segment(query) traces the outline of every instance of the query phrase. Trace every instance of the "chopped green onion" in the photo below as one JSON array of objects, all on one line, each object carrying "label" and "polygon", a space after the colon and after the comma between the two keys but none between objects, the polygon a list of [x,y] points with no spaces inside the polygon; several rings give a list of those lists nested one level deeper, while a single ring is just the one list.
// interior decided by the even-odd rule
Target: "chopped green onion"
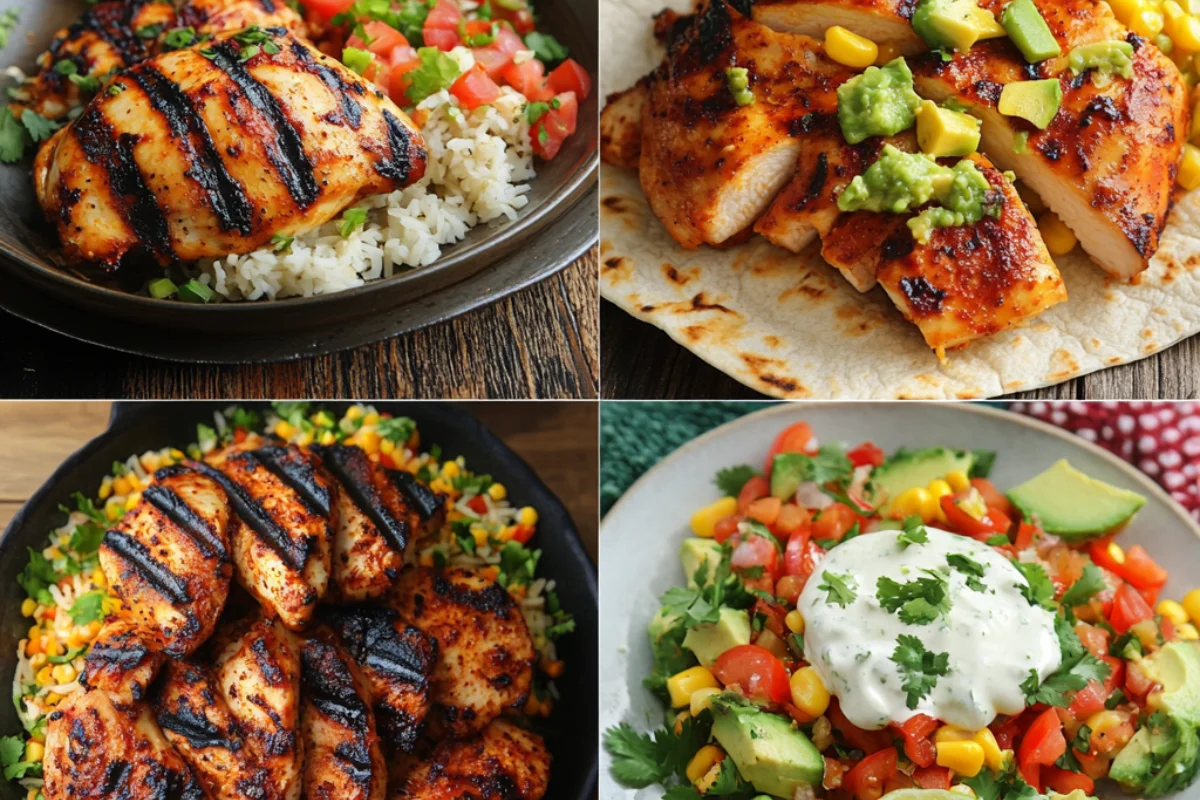
[{"label": "chopped green onion", "polygon": [[66,76],[78,73],[78,66],[72,61],[68,59],[63,59],[54,64],[53,70],[57,73]]},{"label": "chopped green onion", "polygon": [[341,221],[338,225],[338,231],[343,238],[347,237],[355,230],[359,228],[365,223],[367,216],[367,209],[363,208],[353,208],[348,210],[344,213]]},{"label": "chopped green onion", "polygon": [[208,286],[195,279],[191,279],[178,288],[178,295],[180,299],[188,302],[207,303],[215,297],[215,292]]},{"label": "chopped green onion", "polygon": [[546,113],[550,107],[548,103],[537,101],[526,104],[526,115],[528,123],[532,125]]},{"label": "chopped green onion", "polygon": [[150,296],[157,299],[164,299],[176,294],[179,288],[174,282],[167,278],[162,278],[150,282],[147,287]]},{"label": "chopped green onion", "polygon": [[114,83],[107,89],[106,94],[109,96],[117,96],[127,88],[123,83]]},{"label": "chopped green onion", "polygon": [[149,40],[154,39],[159,36],[165,27],[164,22],[140,27],[135,32],[138,38]]},{"label": "chopped green onion", "polygon": [[163,40],[163,47],[164,51],[172,51],[186,48],[192,44],[197,40],[197,35],[194,27],[185,27],[181,28],[176,28],[167,33]]},{"label": "chopped green onion", "polygon": [[289,250],[294,240],[294,236],[278,234],[272,236],[271,243],[273,251],[277,253],[285,252]]}]

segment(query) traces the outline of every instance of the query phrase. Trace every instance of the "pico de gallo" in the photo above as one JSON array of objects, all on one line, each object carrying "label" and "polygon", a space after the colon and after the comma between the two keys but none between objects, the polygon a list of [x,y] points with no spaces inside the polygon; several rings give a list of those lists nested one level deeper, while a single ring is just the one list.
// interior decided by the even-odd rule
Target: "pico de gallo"
[{"label": "pico de gallo", "polygon": [[1138,797],[1170,796],[1190,785],[1200,769],[1200,588],[1177,600],[1161,596],[1169,574],[1141,544],[1121,545],[1121,535],[1146,500],[1137,493],[1101,482],[1060,461],[1016,486],[1000,488],[988,478],[996,453],[935,447],[886,453],[874,444],[821,443],[805,422],[780,430],[762,463],[726,466],[715,475],[720,498],[696,510],[679,554],[686,583],[666,591],[648,629],[654,668],[643,684],[666,704],[665,726],[647,735],[624,722],[604,735],[614,779],[634,789],[660,784],[667,800],[718,796],[750,799],[947,800],[963,796],[991,800],[1083,799],[1104,793],[1104,780]]},{"label": "pico de gallo", "polygon": [[321,50],[372,81],[402,108],[413,110],[425,99],[446,89],[459,107],[469,111],[496,102],[505,86],[524,96],[533,152],[543,159],[553,159],[577,125],[578,106],[591,92],[591,76],[551,34],[538,30],[533,10],[525,0],[391,0],[299,0],[311,25],[318,31],[317,42]]}]

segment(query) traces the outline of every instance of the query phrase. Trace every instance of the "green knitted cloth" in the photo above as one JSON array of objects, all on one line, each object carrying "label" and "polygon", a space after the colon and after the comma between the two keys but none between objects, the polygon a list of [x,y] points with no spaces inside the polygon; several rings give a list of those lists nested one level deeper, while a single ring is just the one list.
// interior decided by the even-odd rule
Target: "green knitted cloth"
[{"label": "green knitted cloth", "polygon": [[708,430],[771,404],[767,402],[609,402],[601,403],[600,441],[601,449],[601,514],[605,514],[634,481],[669,453]]}]

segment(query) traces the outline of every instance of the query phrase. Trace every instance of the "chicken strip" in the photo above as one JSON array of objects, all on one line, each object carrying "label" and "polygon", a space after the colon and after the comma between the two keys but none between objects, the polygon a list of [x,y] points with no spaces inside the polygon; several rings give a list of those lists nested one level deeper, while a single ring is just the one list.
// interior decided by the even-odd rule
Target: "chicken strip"
[{"label": "chicken strip", "polygon": [[333,546],[331,585],[327,601],[332,602],[357,602],[381,597],[387,593],[405,563],[414,532],[421,522],[420,515],[409,504],[383,467],[372,462],[360,447],[338,444],[312,449],[339,484],[338,524]]},{"label": "chicken strip", "polygon": [[338,487],[311,453],[291,445],[268,445],[255,450],[236,450],[219,453],[214,459],[220,468],[205,463],[195,467],[222,483],[242,524],[235,528],[232,544],[238,580],[268,610],[294,631],[306,627],[328,587],[332,544],[338,521]]},{"label": "chicken strip", "polygon": [[640,161],[642,130],[642,118],[649,92],[646,81],[642,81],[629,89],[610,95],[600,116],[600,156],[605,163],[629,169],[637,169]]},{"label": "chicken strip", "polygon": [[332,58],[279,29],[250,28],[188,49],[162,54],[119,73],[108,90],[94,100],[79,118],[55,134],[40,150],[34,166],[35,192],[49,220],[57,226],[67,260],[116,269],[127,255],[149,257],[161,264],[250,252],[270,243],[273,237],[301,233],[320,226],[360,199],[405,186],[424,175],[426,148],[413,123],[390,99]]},{"label": "chicken strip", "polygon": [[131,620],[114,616],[99,632],[85,658],[85,668],[79,679],[84,687],[106,691],[116,702],[126,705],[147,698],[149,689],[165,659],[164,653],[146,641],[145,633]]},{"label": "chicken strip", "polygon": [[418,521],[417,529],[421,538],[437,534],[442,528],[445,522],[447,510],[447,495],[433,490],[414,475],[404,470],[387,470],[388,475],[396,487],[416,512]]},{"label": "chicken strip", "polygon": [[[24,110],[30,110],[48,119],[59,120],[107,86],[107,79],[118,70],[131,66],[172,47],[172,43],[193,38],[182,33],[171,36],[173,31],[190,28],[196,39],[249,26],[283,27],[303,35],[303,21],[289,6],[270,0],[196,0],[181,4],[143,0],[107,0],[92,6],[74,23],[58,32],[48,50],[38,58],[38,72],[17,89],[15,102],[10,105],[18,118]],[[70,74],[97,79],[93,83],[70,80]]]},{"label": "chicken strip", "polygon": [[399,789],[391,794],[390,800],[460,800],[464,798],[475,800],[540,800],[545,794],[548,786],[551,757],[541,737],[498,718],[491,722],[477,737],[463,741],[448,741],[437,747],[429,759],[418,763],[411,771]]},{"label": "chicken strip", "polygon": [[301,730],[304,743],[305,759],[303,782],[305,800],[382,800],[386,793],[388,775],[375,725],[367,683],[347,653],[329,642],[327,631],[319,631],[302,647],[302,697]]},{"label": "chicken strip", "polygon": [[147,706],[140,703],[129,706],[118,705],[104,690],[93,689],[72,694],[49,716],[42,764],[44,780],[42,793],[47,800],[109,800],[114,797],[126,800],[203,800],[205,793],[187,765],[164,737]]},{"label": "chicken strip", "polygon": [[360,667],[373,697],[377,727],[387,749],[393,754],[412,752],[420,737],[430,705],[431,681],[438,659],[437,641],[417,628],[404,622],[393,609],[373,606],[348,606],[324,611],[323,619],[336,635],[340,645]]},{"label": "chicken strip", "polygon": [[[824,57],[821,43],[807,37],[776,32],[750,20],[727,0],[710,0],[691,21],[689,27],[671,42],[666,60],[651,81],[643,118],[639,177],[650,206],[674,238],[685,247],[722,243],[752,223],[792,175],[802,143],[803,120],[809,115],[835,113],[837,105],[836,87],[852,75],[847,69]],[[735,99],[727,69],[746,69],[748,88]]]},{"label": "chicken strip", "polygon": [[210,635],[224,607],[232,573],[230,557],[230,527],[236,528],[225,491],[217,482],[186,467],[174,466],[158,470],[153,483],[143,491],[141,502],[105,535],[98,557],[110,588],[131,612],[134,621],[149,642],[170,656],[181,657],[193,651]]},{"label": "chicken strip", "polygon": [[753,19],[775,30],[795,33],[822,39],[829,27],[840,26],[864,36],[879,44],[894,44],[900,55],[911,55],[925,51],[929,47],[913,29],[909,21],[916,3],[911,0],[758,0],[753,7]]},{"label": "chicken strip", "polygon": [[405,570],[390,596],[390,603],[400,616],[438,642],[438,658],[432,685],[431,733],[436,737],[448,736],[463,737],[480,731],[506,709],[521,707],[526,701],[531,687],[535,648],[520,610],[504,587],[482,576],[478,570],[463,568],[436,569],[419,567]]}]

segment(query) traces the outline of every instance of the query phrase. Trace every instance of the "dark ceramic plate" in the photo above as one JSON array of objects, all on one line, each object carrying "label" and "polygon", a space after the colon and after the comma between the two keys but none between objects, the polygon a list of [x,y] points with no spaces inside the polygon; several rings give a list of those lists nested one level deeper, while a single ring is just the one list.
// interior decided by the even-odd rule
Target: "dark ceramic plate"
[{"label": "dark ceramic plate", "polygon": [[[542,550],[541,574],[556,580],[562,605],[576,616],[576,631],[559,642],[559,653],[568,668],[556,683],[562,696],[543,733],[554,758],[548,797],[558,800],[590,800],[596,792],[598,748],[598,619],[596,569],[586,554],[568,512],[524,461],[466,411],[450,403],[376,403],[379,409],[410,416],[418,422],[424,441],[440,443],[446,453],[463,454],[473,469],[502,477],[514,502],[538,508],[540,533],[534,543]],[[42,548],[49,532],[64,522],[58,506],[68,502],[73,491],[93,492],[116,459],[169,445],[184,446],[195,438],[195,423],[210,421],[214,410],[225,407],[224,403],[119,403],[114,409],[109,429],[66,460],[16,515],[0,539],[0,687],[12,686],[15,647],[27,628],[19,610],[23,594],[15,579],[27,561],[26,547]],[[11,702],[0,703],[0,735],[19,734],[21,729]],[[21,800],[23,796],[17,783],[0,781],[0,800]],[[330,403],[327,407],[340,412],[347,404]],[[249,409],[266,405],[247,403]]]},{"label": "dark ceramic plate", "polygon": [[[56,233],[43,219],[33,193],[29,164],[0,167],[0,268],[37,290],[26,301],[0,296],[1,306],[37,324],[101,345],[160,357],[228,362],[278,360],[351,347],[426,325],[497,299],[563,268],[596,239],[598,228],[596,202],[598,98],[595,92],[580,107],[577,132],[553,161],[537,163],[539,174],[531,184],[530,203],[515,220],[479,225],[433,265],[332,295],[261,302],[202,305],[156,300],[92,283],[62,263]],[[19,7],[22,17],[0,59],[29,70],[58,30],[81,14],[83,4],[0,0],[0,10]],[[540,27],[554,34],[594,76],[597,72],[598,5],[596,0],[557,0],[539,4]],[[161,334],[172,329],[222,340],[208,345],[164,345]],[[480,274],[498,261],[507,265],[503,277]],[[251,355],[234,345],[248,336],[257,344]],[[117,332],[120,323],[137,323],[137,331]],[[106,317],[80,325],[79,316]]]}]

